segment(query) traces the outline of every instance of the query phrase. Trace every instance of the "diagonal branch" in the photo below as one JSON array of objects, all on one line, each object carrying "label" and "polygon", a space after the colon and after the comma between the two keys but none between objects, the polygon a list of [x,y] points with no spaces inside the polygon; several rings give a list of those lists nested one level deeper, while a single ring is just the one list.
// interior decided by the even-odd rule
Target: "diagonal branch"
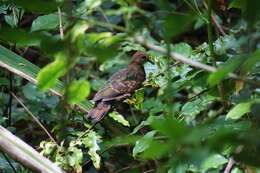
[{"label": "diagonal branch", "polygon": [[52,162],[48,159],[43,156],[30,146],[19,138],[14,135],[6,129],[4,127],[0,126],[0,150],[1,150],[9,156],[15,160],[19,162],[25,167],[33,171],[34,172],[41,173],[45,172],[46,173],[66,173],[62,169],[57,166]]},{"label": "diagonal branch", "polygon": [[51,141],[57,145],[58,147],[58,144],[57,143],[48,131],[41,123],[37,118],[38,117],[34,116],[32,112],[24,105],[20,99],[18,99],[18,98],[12,91],[11,94],[19,103],[25,110],[35,121],[44,131],[51,140]]},{"label": "diagonal branch", "polygon": [[[215,67],[195,61],[177,53],[171,52],[169,53],[172,58],[190,66],[204,70],[210,72],[215,72],[218,70]],[[150,49],[163,53],[167,53],[168,52],[167,49],[157,45],[147,42],[145,38],[141,36],[137,35],[135,37],[134,35],[134,40],[139,43]],[[253,80],[247,79],[238,75],[233,73],[230,73],[227,75],[231,78],[244,81],[245,82],[249,83],[258,87],[260,87],[260,83]]]}]

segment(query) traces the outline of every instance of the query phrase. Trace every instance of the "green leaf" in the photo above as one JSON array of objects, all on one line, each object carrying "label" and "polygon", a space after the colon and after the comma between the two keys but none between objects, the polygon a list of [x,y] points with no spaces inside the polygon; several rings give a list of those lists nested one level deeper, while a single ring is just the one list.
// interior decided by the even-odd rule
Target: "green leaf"
[{"label": "green leaf", "polygon": [[231,173],[245,173],[243,171],[236,167],[232,169]]},{"label": "green leaf", "polygon": [[136,101],[134,105],[136,109],[141,110],[143,110],[143,106],[144,96],[144,89],[142,88],[135,91],[135,93]]},{"label": "green leaf", "polygon": [[92,160],[95,167],[95,168],[99,169],[100,167],[100,163],[101,159],[97,152],[97,151],[101,149],[99,147],[98,145],[98,141],[100,138],[101,137],[97,135],[96,132],[95,132],[91,130],[91,132],[90,130],[86,137],[82,138],[82,143],[88,148],[89,148],[88,154],[90,155],[91,159]]},{"label": "green leaf", "polygon": [[108,32],[102,32],[104,33],[100,33],[88,34],[86,37],[86,51],[90,54],[96,56],[98,61],[101,62],[103,62],[108,59],[114,57],[118,54],[118,50],[119,44],[123,39],[125,35],[123,34],[112,35],[112,33]]},{"label": "green leaf", "polygon": [[223,79],[230,73],[232,72],[243,62],[244,58],[243,56],[235,56],[237,57],[233,57],[222,65],[222,66],[217,69],[217,71],[211,74],[210,75],[208,78],[208,82],[211,88],[217,84]]},{"label": "green leaf", "polygon": [[31,100],[39,100],[44,99],[45,95],[45,93],[41,91],[38,91],[36,85],[34,85],[30,83],[26,84],[26,85],[22,87],[22,90],[26,98],[30,99]]},{"label": "green leaf", "polygon": [[230,111],[226,116],[226,119],[237,119],[241,118],[244,114],[250,112],[251,105],[258,103],[260,103],[260,99],[255,99],[250,101],[242,103],[241,103],[237,105],[233,108]]},{"label": "green leaf", "polygon": [[189,57],[191,55],[192,49],[192,47],[188,44],[183,42],[181,43],[176,44],[171,47],[171,51],[175,52],[176,53],[180,54],[186,57]]},{"label": "green leaf", "polygon": [[[35,77],[36,79],[37,74],[39,74],[40,68],[27,60],[11,51],[4,47],[0,45],[0,60],[1,64],[4,64],[4,67],[10,69],[15,69],[15,71],[10,70],[10,71],[15,73],[20,72],[17,74],[24,74],[20,76],[27,79],[31,79],[28,81],[34,82],[34,80],[36,81]],[[51,88],[54,92],[59,93],[60,95],[62,94],[64,90],[64,86],[62,82],[60,81],[58,81],[55,86]],[[92,108],[94,106],[93,105],[90,101],[86,100],[85,100],[81,102],[77,104],[77,105],[83,109],[88,110]]]},{"label": "green leaf", "polygon": [[148,148],[149,148],[150,145],[153,140],[154,134],[155,136],[156,131],[151,131],[147,133],[146,132],[145,137],[144,135],[141,139],[137,140],[133,149],[133,157],[134,157],[138,156],[136,155],[144,151]]},{"label": "green leaf", "polygon": [[151,123],[155,121],[159,121],[163,120],[163,117],[161,116],[149,116],[146,120],[141,122],[138,126],[136,126],[131,134],[132,134],[132,135],[136,133],[144,126],[150,125]]},{"label": "green leaf", "polygon": [[68,103],[73,104],[77,103],[84,100],[89,94],[90,92],[90,86],[89,82],[85,81],[76,81],[72,82],[68,87],[67,92],[67,99]]},{"label": "green leaf", "polygon": [[130,125],[128,121],[126,120],[125,119],[122,115],[115,111],[114,111],[110,113],[109,112],[109,116],[115,120],[116,121],[122,124],[122,125],[130,127]]},{"label": "green leaf", "polygon": [[187,128],[183,122],[179,122],[178,120],[174,119],[171,117],[167,116],[166,118],[160,121],[156,121],[156,120],[151,123],[151,126],[155,129],[162,133],[162,134],[170,137],[176,141],[177,142],[182,139],[186,136],[187,136],[188,132],[189,132]]},{"label": "green leaf", "polygon": [[245,11],[247,7],[247,3],[245,2],[248,0],[231,0],[233,1],[229,4],[228,9],[233,8],[238,8],[242,10],[244,12]]},{"label": "green leaf", "polygon": [[150,145],[141,155],[142,158],[147,159],[156,159],[161,157],[167,153],[171,148],[171,144],[170,144],[166,142],[159,141],[153,140]]},{"label": "green leaf", "polygon": [[56,84],[59,77],[63,76],[66,72],[67,71],[66,66],[67,63],[66,62],[65,55],[61,53],[60,56],[62,58],[56,58],[55,61],[49,64],[42,69],[40,71],[37,77],[37,83],[38,87],[42,90],[47,90],[52,87]]},{"label": "green leaf", "polygon": [[77,171],[78,172],[82,172],[82,168],[81,164],[83,159],[83,154],[82,149],[80,149],[73,143],[76,141],[72,141],[71,140],[70,145],[67,150],[68,153],[66,159],[68,162],[68,163],[71,167],[75,167]]},{"label": "green leaf", "polygon": [[256,66],[256,64],[260,62],[260,50],[258,50],[254,52],[253,55],[248,58],[244,63],[241,68],[241,72],[242,74],[246,74],[248,72]]},{"label": "green leaf", "polygon": [[6,42],[9,43],[15,44],[19,46],[39,46],[43,37],[41,34],[37,33],[31,34],[33,33],[28,33],[25,31],[20,29],[5,27],[4,27],[0,29],[0,39],[1,39]]},{"label": "green leaf", "polygon": [[54,14],[49,14],[47,15],[43,15],[36,18],[33,22],[31,28],[31,32],[35,31],[44,30],[55,29],[59,24],[59,19],[58,15]]},{"label": "green leaf", "polygon": [[202,165],[202,170],[205,171],[211,168],[217,168],[222,165],[228,162],[228,160],[226,158],[219,154],[215,154],[213,155],[212,155],[205,160]]},{"label": "green leaf", "polygon": [[101,0],[89,0],[85,1],[87,8],[91,10],[95,8],[99,7],[102,2]]}]

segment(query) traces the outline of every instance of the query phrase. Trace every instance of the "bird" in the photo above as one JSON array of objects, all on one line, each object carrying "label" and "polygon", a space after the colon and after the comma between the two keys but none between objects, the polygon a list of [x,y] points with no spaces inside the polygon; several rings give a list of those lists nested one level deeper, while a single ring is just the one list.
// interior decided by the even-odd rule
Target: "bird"
[{"label": "bird", "polygon": [[132,57],[132,59],[129,64],[127,68],[122,69],[113,74],[103,88],[98,91],[94,96],[92,100],[95,101],[95,106],[91,109],[88,111],[87,118],[89,118],[93,120],[98,121],[102,120],[105,115],[109,112],[114,101],[119,101],[124,99],[130,96],[136,89],[140,88],[142,84],[146,77],[143,65],[145,62],[149,61],[147,53],[142,51],[137,51]]}]

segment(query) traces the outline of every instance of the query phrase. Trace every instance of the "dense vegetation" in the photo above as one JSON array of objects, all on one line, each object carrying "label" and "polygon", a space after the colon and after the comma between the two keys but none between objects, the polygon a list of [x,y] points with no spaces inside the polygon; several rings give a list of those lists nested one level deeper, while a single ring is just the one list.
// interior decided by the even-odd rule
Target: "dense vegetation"
[{"label": "dense vegetation", "polygon": [[[70,0],[66,1],[24,0],[1,0],[0,5],[0,62],[1,67],[0,76],[0,124],[62,168],[68,172],[142,172],[165,172],[169,173],[196,172],[254,173],[260,171],[260,97],[259,82],[260,68],[260,0],[142,0]],[[147,51],[150,61],[145,64],[146,80],[140,88],[129,98],[114,106],[113,111],[98,123],[85,118],[86,111],[93,106],[91,99],[96,92],[103,87],[109,77],[119,69],[126,67],[132,54],[137,51]],[[0,169],[4,172],[29,172],[31,171],[2,152],[0,156]]]}]

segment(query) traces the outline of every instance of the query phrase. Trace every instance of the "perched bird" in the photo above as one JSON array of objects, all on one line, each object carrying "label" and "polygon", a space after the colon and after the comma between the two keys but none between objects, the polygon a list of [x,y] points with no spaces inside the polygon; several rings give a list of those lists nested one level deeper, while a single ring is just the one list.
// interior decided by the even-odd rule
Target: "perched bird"
[{"label": "perched bird", "polygon": [[107,84],[100,90],[95,94],[92,100],[96,102],[96,105],[88,112],[87,117],[88,117],[94,120],[99,121],[107,114],[111,107],[112,102],[115,101],[121,100],[131,95],[136,89],[140,88],[142,83],[145,79],[145,72],[143,66],[143,65],[148,59],[148,55],[144,52],[138,51],[133,55],[132,59],[127,68],[121,69],[111,76]]}]

